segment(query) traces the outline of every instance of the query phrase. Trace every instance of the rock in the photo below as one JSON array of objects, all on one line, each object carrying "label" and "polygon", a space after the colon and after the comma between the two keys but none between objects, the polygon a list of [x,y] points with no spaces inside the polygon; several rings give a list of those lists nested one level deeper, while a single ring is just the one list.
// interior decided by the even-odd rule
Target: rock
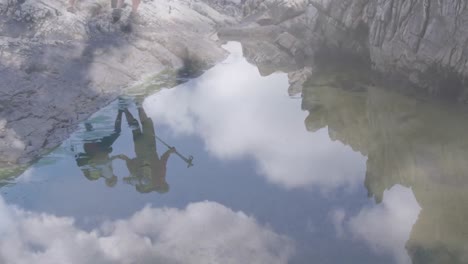
[{"label": "rock", "polygon": [[[468,10],[466,1],[454,0],[443,1],[429,0],[316,0],[305,1],[297,0],[246,0],[244,7],[244,27],[257,32],[268,26],[268,32],[280,32],[274,37],[264,41],[275,41],[281,47],[294,52],[299,48],[303,49],[303,54],[313,56],[324,48],[357,55],[370,61],[374,69],[394,78],[404,79],[424,89],[429,93],[461,101],[467,101],[468,88],[464,81],[468,74]],[[434,81],[434,75],[440,78]],[[455,89],[453,84],[458,84]]]},{"label": "rock", "polygon": [[249,20],[253,20],[261,25],[270,24],[278,24],[284,21],[295,17],[303,14],[308,3],[308,0],[292,0],[288,1],[266,0],[247,0],[244,4],[243,8],[244,10],[244,16],[248,17]]},{"label": "rock", "polygon": [[294,72],[290,72],[288,75],[290,85],[288,91],[289,95],[292,96],[302,93],[303,86],[306,82],[312,75],[313,71],[311,67],[305,67],[302,69]]},{"label": "rock", "polygon": [[[165,69],[182,69],[189,60],[192,66],[207,68],[223,58],[227,54],[220,46],[220,42],[213,38],[217,27],[235,24],[241,11],[239,3],[214,0],[201,1],[183,0],[142,1],[137,19],[130,15],[131,5],[123,9],[120,21],[113,23],[111,13],[110,2],[105,0],[86,0],[78,1],[76,13],[66,12],[68,1],[60,0],[0,0],[0,77],[2,84],[0,95],[0,166],[29,162],[57,145],[70,134],[78,123],[134,85]],[[222,5],[229,7],[229,12],[223,12]]]}]

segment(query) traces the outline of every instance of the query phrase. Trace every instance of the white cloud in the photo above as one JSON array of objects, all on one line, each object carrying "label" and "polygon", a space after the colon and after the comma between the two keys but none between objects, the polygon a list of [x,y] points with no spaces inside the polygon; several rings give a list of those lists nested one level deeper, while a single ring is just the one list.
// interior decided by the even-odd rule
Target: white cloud
[{"label": "white cloud", "polygon": [[288,81],[286,73],[277,73],[263,78],[255,66],[249,64],[242,56],[240,44],[230,43],[229,48],[232,53],[227,60],[208,71],[201,77],[175,89],[165,90],[146,99],[144,106],[149,116],[154,119],[156,124],[163,123],[169,126],[177,134],[199,135],[204,141],[207,151],[221,159],[237,159],[249,157],[255,160],[260,173],[266,176],[269,181],[287,188],[318,186],[327,189],[343,186],[355,186],[363,181],[366,158],[340,143],[331,141],[325,128],[313,134],[305,130],[304,121],[308,113],[301,110],[299,101],[287,96]]},{"label": "white cloud", "polygon": [[165,208],[161,209],[152,208],[148,206],[137,212],[128,219],[107,222],[89,232],[77,227],[73,218],[55,216],[48,214],[26,211],[6,204],[0,196],[0,263],[10,264],[35,263],[39,264],[70,263],[213,263],[286,263],[293,253],[294,248],[291,240],[275,233],[271,230],[258,224],[255,219],[240,212],[235,212],[220,204],[206,201],[190,204],[184,209]]},{"label": "white cloud", "polygon": [[372,248],[375,252],[388,254],[394,257],[395,263],[402,264],[410,264],[411,262],[406,250],[405,245],[409,238],[413,226],[417,220],[421,208],[417,202],[411,189],[398,185],[396,185],[384,193],[383,203],[364,208],[355,216],[350,218],[345,225],[356,239],[362,240]]}]

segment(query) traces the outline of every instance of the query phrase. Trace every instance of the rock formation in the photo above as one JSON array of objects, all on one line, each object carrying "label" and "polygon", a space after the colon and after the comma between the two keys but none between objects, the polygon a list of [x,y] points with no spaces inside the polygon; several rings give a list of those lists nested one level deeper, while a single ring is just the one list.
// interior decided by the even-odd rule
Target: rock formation
[{"label": "rock formation", "polygon": [[370,63],[376,71],[383,73],[386,77],[422,88],[428,93],[461,101],[468,101],[468,91],[465,79],[468,75],[468,2],[461,0],[438,1],[434,0],[281,0],[247,0],[243,7],[244,23],[223,31],[225,37],[238,38],[240,34],[245,36],[258,35],[265,37],[268,43],[273,43],[280,51],[288,53],[300,63],[306,56],[315,56],[324,50],[356,55]]}]

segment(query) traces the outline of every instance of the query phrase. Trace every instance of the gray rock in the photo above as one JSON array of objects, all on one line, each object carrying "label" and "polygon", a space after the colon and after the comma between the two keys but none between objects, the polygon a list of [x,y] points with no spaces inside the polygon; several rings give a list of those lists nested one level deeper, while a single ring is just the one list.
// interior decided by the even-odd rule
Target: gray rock
[{"label": "gray rock", "polygon": [[313,69],[310,67],[305,67],[302,69],[297,71],[291,72],[288,75],[289,83],[290,85],[288,91],[289,95],[292,96],[302,93],[302,91],[303,87],[306,82],[313,74]]},{"label": "gray rock", "polygon": [[[347,53],[356,54],[371,61],[374,69],[387,75],[408,80],[430,93],[466,102],[468,91],[464,81],[468,74],[468,9],[466,1],[458,0],[437,1],[431,0],[313,0],[306,1],[296,0],[247,0],[244,6],[244,20],[250,30],[261,31],[263,27],[268,26],[268,32],[278,32],[277,36],[270,39],[282,48],[293,54],[297,53],[298,48],[304,49],[302,53],[311,56],[325,47]],[[434,76],[440,77],[434,81]]]},{"label": "gray rock", "polygon": [[[131,87],[168,68],[175,70],[185,67],[189,60],[192,66],[206,68],[222,59],[226,54],[216,37],[216,28],[236,23],[241,10],[238,3],[213,0],[205,1],[180,0],[142,1],[137,18],[130,16],[130,6],[123,9],[121,20],[113,24],[109,0],[83,0],[78,2],[77,10],[74,14],[66,11],[68,1],[58,0],[0,0],[0,168],[29,162],[55,147],[70,134],[78,123]],[[226,13],[219,7],[225,4],[229,7]]]}]

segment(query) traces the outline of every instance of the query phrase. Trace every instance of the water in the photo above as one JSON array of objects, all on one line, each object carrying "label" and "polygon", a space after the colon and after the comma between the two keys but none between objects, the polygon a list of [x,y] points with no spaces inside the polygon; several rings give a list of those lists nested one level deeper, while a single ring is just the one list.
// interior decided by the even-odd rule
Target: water
[{"label": "water", "polygon": [[[164,89],[144,100],[123,98],[97,112],[58,148],[28,169],[11,184],[0,189],[0,259],[2,263],[399,263],[468,263],[468,184],[466,159],[468,151],[466,114],[453,107],[413,99],[355,82],[352,90],[335,84],[330,76],[316,76],[305,87],[302,98],[287,96],[288,78],[283,72],[261,77],[257,68],[243,59],[240,44],[228,42],[229,58],[197,78],[171,89]],[[191,154],[193,166],[188,167]]]}]

